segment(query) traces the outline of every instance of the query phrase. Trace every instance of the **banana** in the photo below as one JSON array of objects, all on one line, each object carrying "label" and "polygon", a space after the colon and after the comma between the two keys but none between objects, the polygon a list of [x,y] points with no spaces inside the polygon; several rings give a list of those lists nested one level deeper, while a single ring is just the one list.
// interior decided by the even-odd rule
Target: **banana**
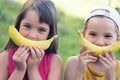
[{"label": "banana", "polygon": [[84,38],[81,31],[79,29],[78,32],[80,36],[80,41],[79,39],[80,46],[81,46],[85,45],[87,50],[95,50],[95,51],[92,55],[97,57],[98,56],[101,54],[102,55],[104,55],[103,50],[106,50],[108,53],[111,49],[114,53],[119,50],[120,46],[120,41],[117,41],[111,44],[112,45],[104,46],[98,46],[91,43],[86,39]]},{"label": "banana", "polygon": [[54,40],[59,37],[57,36],[59,35],[55,35],[51,38],[47,40],[40,41],[36,41],[30,40],[26,38],[23,37],[16,29],[13,25],[11,26],[9,26],[9,35],[10,37],[17,46],[24,45],[29,46],[27,47],[36,46],[44,50],[48,49],[53,40]]}]

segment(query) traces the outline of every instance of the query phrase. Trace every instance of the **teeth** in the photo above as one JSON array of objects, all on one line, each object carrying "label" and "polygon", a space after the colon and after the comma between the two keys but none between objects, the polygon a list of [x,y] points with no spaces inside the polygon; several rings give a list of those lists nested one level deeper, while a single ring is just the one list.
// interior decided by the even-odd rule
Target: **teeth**
[{"label": "teeth", "polygon": [[79,39],[80,46],[81,46],[85,45],[87,50],[94,50],[95,52],[91,55],[95,56],[99,56],[100,54],[103,55],[104,55],[103,50],[106,50],[108,53],[111,49],[114,53],[119,50],[120,46],[120,41],[117,41],[108,46],[101,46],[103,47],[95,45],[91,43],[86,39],[83,37],[82,32],[78,30],[78,32],[80,36],[80,41]]},{"label": "teeth", "polygon": [[55,35],[51,38],[47,40],[40,41],[36,41],[30,40],[26,38],[25,38],[18,32],[14,26],[9,26],[9,33],[10,37],[17,46],[24,45],[29,46],[27,47],[36,46],[44,50],[48,49],[51,43],[57,38],[58,38],[58,35]]}]

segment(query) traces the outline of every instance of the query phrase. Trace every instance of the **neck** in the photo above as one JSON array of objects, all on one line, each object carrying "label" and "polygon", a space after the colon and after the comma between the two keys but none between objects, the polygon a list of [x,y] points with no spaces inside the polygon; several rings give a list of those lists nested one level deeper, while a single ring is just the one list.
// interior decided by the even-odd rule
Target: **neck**
[{"label": "neck", "polygon": [[91,64],[96,71],[100,72],[104,72],[104,68],[103,64],[99,61],[99,57],[96,61],[97,62],[91,63]]}]

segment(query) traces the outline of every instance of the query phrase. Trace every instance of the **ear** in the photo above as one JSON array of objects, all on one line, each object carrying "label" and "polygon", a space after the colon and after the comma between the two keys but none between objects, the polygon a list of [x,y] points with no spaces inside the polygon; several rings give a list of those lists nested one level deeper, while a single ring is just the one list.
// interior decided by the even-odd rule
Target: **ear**
[{"label": "ear", "polygon": [[83,29],[81,32],[84,37],[85,37],[85,31]]},{"label": "ear", "polygon": [[85,33],[83,30],[84,29],[80,30],[78,29],[77,33],[80,34],[82,33],[83,37]]},{"label": "ear", "polygon": [[116,38],[118,39],[116,40],[120,41],[120,36]]}]

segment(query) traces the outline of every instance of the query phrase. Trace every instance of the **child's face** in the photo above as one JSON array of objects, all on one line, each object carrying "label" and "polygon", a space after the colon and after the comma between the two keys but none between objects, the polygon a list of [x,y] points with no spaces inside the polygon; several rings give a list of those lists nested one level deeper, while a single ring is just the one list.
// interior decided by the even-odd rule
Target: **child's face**
[{"label": "child's face", "polygon": [[40,23],[39,21],[39,17],[37,13],[35,11],[31,10],[29,11],[28,11],[26,15],[22,21],[21,22],[19,31],[24,37],[29,39],[32,40],[36,40],[37,41],[42,40],[46,40],[49,34],[50,30],[50,28],[48,24],[44,23]]},{"label": "child's face", "polygon": [[90,42],[99,46],[106,46],[116,41],[117,40],[116,27],[113,21],[107,18],[102,18],[98,17],[98,19],[96,16],[95,18],[91,18],[88,23],[87,26],[86,30],[85,31],[85,35],[84,33],[85,38],[89,40]]}]

